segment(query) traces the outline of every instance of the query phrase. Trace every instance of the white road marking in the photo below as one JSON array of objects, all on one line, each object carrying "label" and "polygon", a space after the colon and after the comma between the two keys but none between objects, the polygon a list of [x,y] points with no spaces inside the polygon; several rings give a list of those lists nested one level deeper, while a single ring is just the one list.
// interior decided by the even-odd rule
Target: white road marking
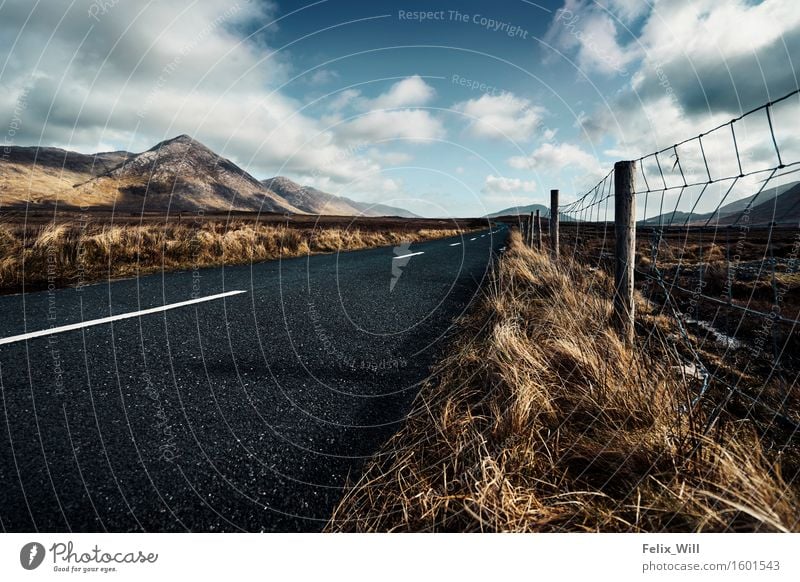
[{"label": "white road marking", "polygon": [[244,290],[237,290],[189,300],[134,312],[127,313],[56,327],[8,337],[4,338],[0,338],[0,345],[13,343],[25,340],[74,330],[92,326],[100,325],[112,322],[170,310],[190,305],[214,300],[248,292]]},{"label": "white road marking", "polygon": [[470,241],[474,241],[477,239],[475,238],[471,238]]},{"label": "white road marking", "polygon": [[462,243],[458,242],[460,243],[453,243],[448,246],[451,246],[452,247],[461,245]]},{"label": "white road marking", "polygon": [[418,255],[425,254],[424,252],[414,252],[416,253],[412,253],[404,255],[393,257],[393,260],[401,259],[411,257]]}]

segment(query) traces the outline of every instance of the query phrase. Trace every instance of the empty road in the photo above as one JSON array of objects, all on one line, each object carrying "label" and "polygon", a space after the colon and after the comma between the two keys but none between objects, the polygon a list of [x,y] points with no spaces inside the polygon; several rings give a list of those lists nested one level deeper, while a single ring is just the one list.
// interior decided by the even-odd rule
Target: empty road
[{"label": "empty road", "polygon": [[357,475],[363,463],[401,424],[422,381],[444,347],[454,319],[471,304],[496,252],[505,244],[505,227],[475,234],[410,245],[221,268],[162,274],[83,287],[0,297],[0,526],[3,531],[93,532],[152,531],[320,531],[340,497],[348,474]]}]

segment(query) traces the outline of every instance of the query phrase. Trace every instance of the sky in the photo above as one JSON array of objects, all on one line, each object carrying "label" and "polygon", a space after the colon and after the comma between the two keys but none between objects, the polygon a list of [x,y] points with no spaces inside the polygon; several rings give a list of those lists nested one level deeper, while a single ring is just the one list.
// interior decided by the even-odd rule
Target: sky
[{"label": "sky", "polygon": [[[559,188],[564,203],[577,198],[606,175],[616,160],[634,159],[702,132],[799,87],[794,60],[800,60],[800,13],[793,0],[541,0],[313,1],[247,0],[0,0],[0,118],[8,128],[4,145],[47,145],[88,153],[113,150],[144,151],[162,140],[188,133],[260,179],[282,174],[303,184],[362,201],[401,206],[425,216],[476,216],[519,204],[548,203],[550,188]],[[753,164],[773,165],[761,128],[753,126],[742,153]],[[729,143],[709,148],[709,158],[730,161]],[[796,122],[796,110],[776,113],[779,128]],[[782,147],[800,153],[798,138],[787,132]]]}]

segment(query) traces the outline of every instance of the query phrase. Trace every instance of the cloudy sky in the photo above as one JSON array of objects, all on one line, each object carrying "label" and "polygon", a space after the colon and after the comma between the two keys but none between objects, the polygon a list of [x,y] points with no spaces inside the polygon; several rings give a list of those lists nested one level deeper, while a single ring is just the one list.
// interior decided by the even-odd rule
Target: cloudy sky
[{"label": "cloudy sky", "polygon": [[[322,0],[315,2],[272,0],[0,0],[0,118],[19,127],[5,143],[54,145],[87,153],[120,149],[142,151],[164,139],[187,133],[260,178],[282,175],[354,199],[399,205],[429,216],[477,215],[518,204],[546,201],[550,188],[560,188],[566,200],[573,199],[604,176],[616,160],[636,158],[701,132],[799,87],[794,60],[800,60],[800,13],[794,0],[617,0],[391,1]],[[754,164],[774,164],[756,126],[744,155]],[[709,154],[730,157],[722,143]],[[797,138],[787,134],[785,148],[797,148]],[[776,111],[780,129],[788,125]]]}]

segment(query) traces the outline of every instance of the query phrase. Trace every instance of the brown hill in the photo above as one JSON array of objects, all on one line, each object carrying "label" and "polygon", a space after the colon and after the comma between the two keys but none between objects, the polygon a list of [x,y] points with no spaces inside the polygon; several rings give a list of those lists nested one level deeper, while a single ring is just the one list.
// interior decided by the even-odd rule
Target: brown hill
[{"label": "brown hill", "polygon": [[142,153],[112,152],[88,155],[48,147],[10,147],[0,159],[0,207],[4,210],[25,208],[29,210],[59,208],[66,210],[82,207],[86,209],[134,212],[195,211],[250,211],[303,213],[266,188],[255,178],[234,164],[188,136],[182,135],[162,142]]},{"label": "brown hill", "polygon": [[206,146],[186,135],[161,142],[143,153],[111,152],[88,155],[49,147],[13,147],[4,149],[0,162],[0,210],[72,209],[115,210],[126,212],[204,211],[211,212],[249,211],[301,214],[305,213],[347,216],[394,216],[414,219],[419,217],[406,210],[384,205],[363,203],[299,185],[287,178],[277,177],[261,182],[229,160],[218,155]]},{"label": "brown hill", "polygon": [[279,176],[261,181],[263,186],[281,197],[289,203],[305,212],[313,214],[340,215],[359,215],[359,210],[348,204],[342,199],[314,188],[302,186],[287,178]]},{"label": "brown hill", "polygon": [[294,206],[305,212],[312,214],[350,216],[368,216],[372,217],[387,216],[394,216],[408,218],[419,218],[419,216],[404,209],[385,205],[360,202],[344,197],[331,194],[312,187],[303,186],[285,177],[279,176],[262,181],[263,185]]},{"label": "brown hill", "polygon": [[753,201],[751,197],[747,199],[747,203],[753,203],[744,219],[743,213],[746,208],[747,204],[737,206],[735,212],[729,212],[720,218],[719,224],[747,223],[753,225],[774,223],[785,225],[790,224],[796,226],[800,224],[800,183],[795,182],[782,190],[777,196],[772,196],[766,191]]},{"label": "brown hill", "polygon": [[[766,188],[758,194],[754,194],[724,205],[717,211],[705,213],[689,213],[684,211],[670,212],[638,222],[643,225],[651,225],[661,224],[669,226],[681,226],[686,224],[690,226],[717,225],[730,225],[745,220],[751,224],[763,225],[772,222],[780,224],[800,224],[800,182],[791,182],[777,187]],[[742,214],[749,208],[746,220]]]},{"label": "brown hill", "polygon": [[[75,184],[85,182],[119,165],[134,155],[128,152],[109,152],[87,155],[50,147],[4,147],[0,162],[0,208],[25,207],[27,202],[35,207],[44,205],[51,206],[57,201],[65,206],[80,206],[83,202],[73,188]],[[113,199],[97,202],[110,204]]]},{"label": "brown hill", "polygon": [[267,189],[255,178],[229,160],[218,155],[185,134],[158,144],[145,152],[131,157],[116,168],[76,186],[80,198],[84,200],[106,199],[109,194],[116,195],[117,207],[134,210],[159,211],[169,209],[175,211],[194,211],[199,210],[287,212],[297,213],[301,211]]}]

